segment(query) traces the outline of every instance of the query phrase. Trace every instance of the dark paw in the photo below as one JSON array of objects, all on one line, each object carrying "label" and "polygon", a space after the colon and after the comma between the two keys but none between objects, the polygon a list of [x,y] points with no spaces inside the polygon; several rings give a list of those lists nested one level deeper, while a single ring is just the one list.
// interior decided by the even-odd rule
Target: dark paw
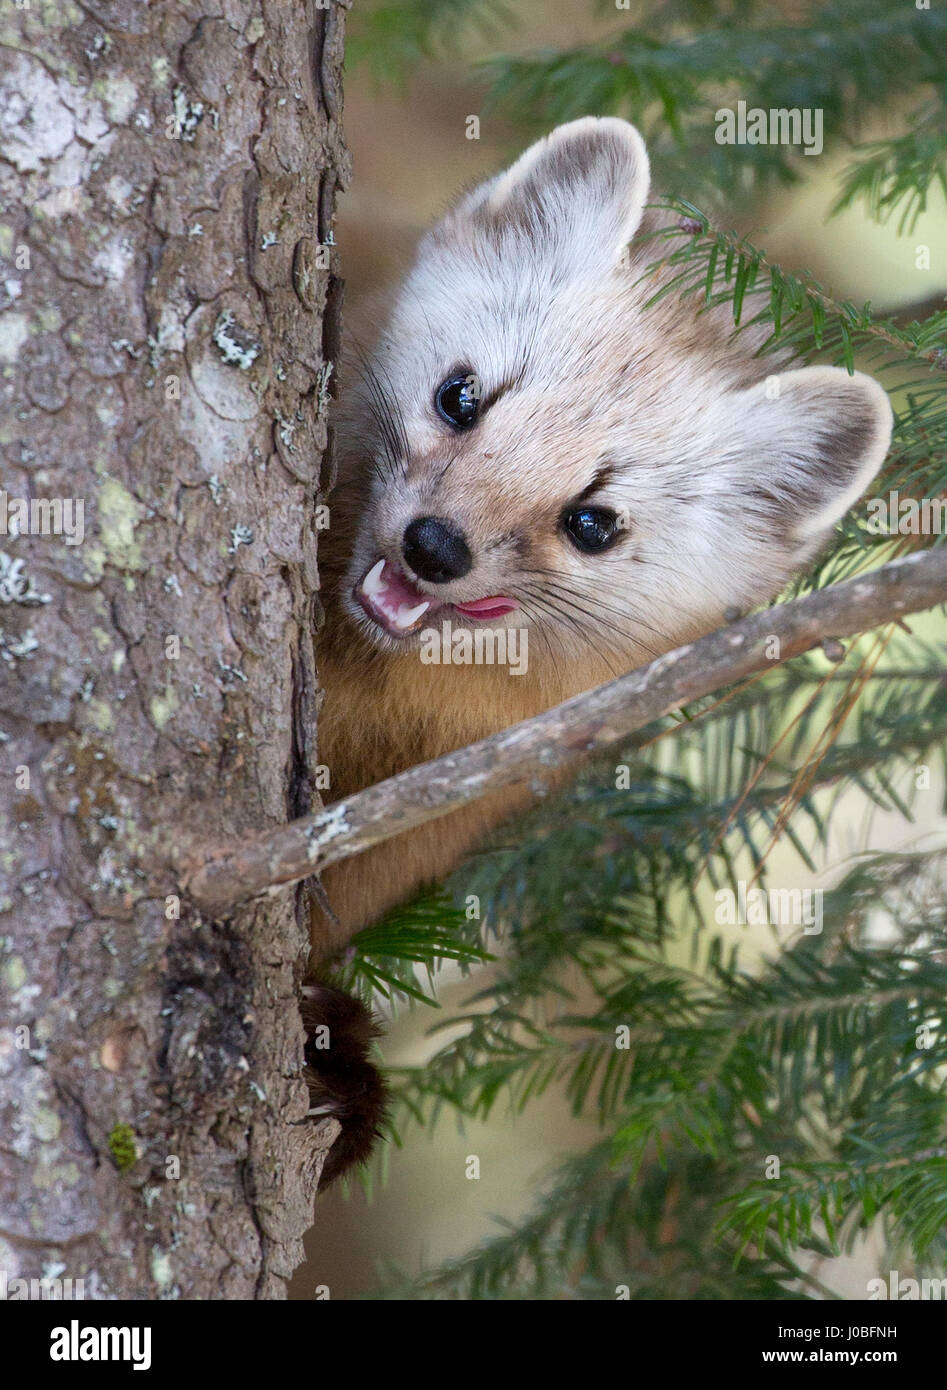
[{"label": "dark paw", "polygon": [[303,986],[300,1010],[306,1033],[304,1077],[310,1092],[310,1115],[315,1121],[330,1115],[339,1121],[343,1129],[327,1154],[320,1183],[320,1190],[350,1169],[366,1161],[380,1133],[387,1109],[388,1089],[377,1067],[369,1060],[372,1043],[381,1033],[370,1010],[358,999],[321,982],[309,981]]}]

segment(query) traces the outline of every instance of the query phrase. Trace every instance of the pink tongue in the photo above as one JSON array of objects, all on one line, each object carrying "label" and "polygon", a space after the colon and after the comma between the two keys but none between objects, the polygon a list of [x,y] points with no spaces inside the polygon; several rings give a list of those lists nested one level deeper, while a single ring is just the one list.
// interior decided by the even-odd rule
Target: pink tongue
[{"label": "pink tongue", "polygon": [[489,596],[482,599],[453,605],[458,611],[473,618],[490,618],[499,617],[515,610],[517,606],[516,602],[503,596]]}]

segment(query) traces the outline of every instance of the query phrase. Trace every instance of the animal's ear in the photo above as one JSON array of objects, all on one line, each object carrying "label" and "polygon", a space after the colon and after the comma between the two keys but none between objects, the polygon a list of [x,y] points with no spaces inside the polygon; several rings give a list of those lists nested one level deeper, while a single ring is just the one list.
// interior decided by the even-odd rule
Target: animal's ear
[{"label": "animal's ear", "polygon": [[461,220],[470,219],[478,228],[492,234],[498,242],[529,242],[533,252],[547,252],[564,264],[599,272],[617,265],[622,249],[638,229],[649,188],[649,162],[643,139],[634,126],[621,119],[588,117],[562,125],[527,149],[509,169],[477,188],[462,201],[454,215]]},{"label": "animal's ear", "polygon": [[865,490],[885,458],[891,435],[892,411],[886,393],[872,377],[835,368],[821,366],[781,372],[724,400],[725,412],[730,418],[727,450],[740,474],[736,501],[765,516],[783,545],[802,556],[812,553]]}]

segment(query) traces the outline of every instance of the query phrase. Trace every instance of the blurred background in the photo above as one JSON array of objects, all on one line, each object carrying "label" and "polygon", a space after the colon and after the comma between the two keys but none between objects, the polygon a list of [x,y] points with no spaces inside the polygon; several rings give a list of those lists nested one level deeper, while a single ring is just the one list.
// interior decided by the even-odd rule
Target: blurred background
[{"label": "blurred background", "polygon": [[[520,0],[510,6],[516,25],[483,33],[476,24],[448,22],[429,55],[383,77],[372,62],[370,16],[381,9],[373,0],[355,0],[346,87],[345,130],[354,170],[350,189],[340,198],[337,233],[346,285],[346,312],[357,314],[360,302],[398,279],[410,262],[417,238],[461,190],[509,163],[541,126],[541,112],[529,131],[503,107],[485,108],[486,82],[476,64],[485,57],[588,45],[633,25],[646,28],[655,5],[597,6],[578,0]],[[432,1136],[412,1127],[402,1148],[389,1146],[367,1192],[362,1185],[320,1196],[308,1241],[309,1259],[296,1275],[291,1296],[305,1300],[327,1285],[333,1298],[358,1297],[377,1286],[379,1265],[390,1263],[411,1274],[463,1251],[525,1212],[549,1164],[595,1137],[595,1125],[573,1117],[567,1097],[553,1087],[519,1115],[507,1114],[501,1102],[487,1124],[467,1122],[462,1129],[446,1110]],[[899,234],[898,218],[880,224],[859,201],[837,216],[829,217],[850,152],[837,144],[818,157],[797,159],[798,182],[786,187],[776,181],[736,203],[720,188],[719,216],[783,266],[808,270],[833,296],[893,313],[907,306],[943,307],[947,273],[947,220],[942,190],[936,187],[910,234]],[[804,871],[805,883],[833,884],[856,851],[942,844],[947,826],[940,812],[945,794],[937,772],[932,786],[917,793],[913,824],[894,811],[882,812],[853,789],[835,815],[828,843],[813,848],[820,876]],[[490,978],[490,965],[465,982],[450,966],[437,977],[441,1010],[404,1007],[389,1022],[382,1048],[388,1065],[417,1064],[441,1041],[428,1035]],[[843,1297],[862,1298],[878,1253],[870,1238],[852,1255],[816,1261],[820,1280]],[[880,109],[860,106],[860,141],[888,138],[904,130],[912,103],[895,98]],[[800,860],[787,842],[773,852],[771,881],[783,887],[800,881]],[[788,3],[761,8],[790,24],[807,7]],[[680,185],[670,190],[705,207],[707,199]],[[479,139],[467,139],[469,116],[479,115]],[[479,1156],[480,1178],[467,1177],[469,1155]],[[760,951],[773,949],[767,929],[758,929]],[[923,620],[932,637],[940,619]],[[745,941],[757,928],[735,928]],[[712,131],[713,104],[703,114]]]}]

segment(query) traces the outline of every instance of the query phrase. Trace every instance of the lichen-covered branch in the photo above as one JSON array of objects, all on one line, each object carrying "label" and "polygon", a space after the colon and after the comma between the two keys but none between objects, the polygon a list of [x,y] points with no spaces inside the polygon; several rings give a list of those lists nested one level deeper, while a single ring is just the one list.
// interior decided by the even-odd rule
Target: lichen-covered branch
[{"label": "lichen-covered branch", "polygon": [[640,669],[479,742],[409,770],[336,803],[319,815],[306,817],[192,861],[186,880],[190,895],[206,911],[220,911],[245,898],[300,879],[499,788],[532,784],[538,776],[566,769],[686,703],[809,650],[826,640],[850,636],[947,601],[947,546],[898,560],[879,570],[751,616],[663,656]]}]

